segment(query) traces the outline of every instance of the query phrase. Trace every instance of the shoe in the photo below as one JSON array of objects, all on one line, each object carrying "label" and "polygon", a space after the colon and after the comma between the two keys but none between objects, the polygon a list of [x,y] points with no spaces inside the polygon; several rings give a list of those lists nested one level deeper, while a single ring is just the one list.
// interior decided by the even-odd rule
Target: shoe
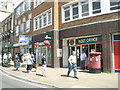
[{"label": "shoe", "polygon": [[78,77],[74,77],[76,79],[80,79]]}]

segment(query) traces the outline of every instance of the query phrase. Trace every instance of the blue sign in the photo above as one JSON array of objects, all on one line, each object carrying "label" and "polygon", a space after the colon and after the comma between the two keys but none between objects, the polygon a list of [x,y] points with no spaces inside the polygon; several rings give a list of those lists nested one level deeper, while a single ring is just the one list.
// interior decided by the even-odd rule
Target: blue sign
[{"label": "blue sign", "polygon": [[20,35],[19,38],[19,42],[27,42],[28,40],[28,36],[22,35]]}]

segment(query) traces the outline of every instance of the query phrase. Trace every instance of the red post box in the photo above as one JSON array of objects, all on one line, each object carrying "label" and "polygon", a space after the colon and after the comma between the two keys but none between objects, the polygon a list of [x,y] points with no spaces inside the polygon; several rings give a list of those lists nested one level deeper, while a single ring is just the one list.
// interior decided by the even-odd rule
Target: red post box
[{"label": "red post box", "polygon": [[89,55],[90,55],[89,62],[89,72],[92,73],[101,73],[101,52],[90,52]]}]

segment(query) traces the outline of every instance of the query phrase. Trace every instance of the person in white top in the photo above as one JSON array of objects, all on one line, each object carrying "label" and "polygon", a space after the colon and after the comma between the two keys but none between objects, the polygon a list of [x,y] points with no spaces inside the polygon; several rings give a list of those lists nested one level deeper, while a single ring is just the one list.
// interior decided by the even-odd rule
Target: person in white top
[{"label": "person in white top", "polygon": [[3,56],[3,60],[4,62],[2,63],[6,63],[7,61],[7,56],[6,52]]},{"label": "person in white top", "polygon": [[69,66],[67,75],[69,78],[70,73],[72,70],[73,68],[74,74],[74,78],[78,79],[77,74],[77,68],[76,61],[77,63],[76,55],[75,51],[73,51],[71,56],[70,56],[68,60],[69,64]]},{"label": "person in white top", "polygon": [[27,53],[26,59],[27,69],[28,74],[30,71],[31,71],[33,63],[33,61],[31,57],[30,53]]},{"label": "person in white top", "polygon": [[83,51],[82,52],[80,55],[80,58],[81,62],[80,60],[81,69],[85,70],[85,61],[87,57],[86,53]]},{"label": "person in white top", "polygon": [[12,60],[12,56],[10,52],[8,54],[8,59],[10,63]]}]

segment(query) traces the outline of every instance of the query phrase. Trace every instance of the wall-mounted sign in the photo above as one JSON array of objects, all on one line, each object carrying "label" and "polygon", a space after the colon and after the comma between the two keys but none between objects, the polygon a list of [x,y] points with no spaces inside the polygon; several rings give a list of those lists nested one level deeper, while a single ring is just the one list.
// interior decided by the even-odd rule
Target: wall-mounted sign
[{"label": "wall-mounted sign", "polygon": [[74,46],[75,44],[75,40],[73,39],[69,40],[68,41],[68,45],[70,46]]},{"label": "wall-mounted sign", "polygon": [[22,35],[20,35],[19,38],[19,42],[28,42],[29,40],[28,41],[28,36]]},{"label": "wall-mounted sign", "polygon": [[47,46],[49,45],[45,45],[44,42],[36,42],[35,45],[37,47],[43,46]]},{"label": "wall-mounted sign", "polygon": [[82,38],[76,39],[76,44],[80,44],[89,43],[102,42],[102,36],[96,36],[92,37]]},{"label": "wall-mounted sign", "polygon": [[62,57],[62,49],[57,49],[57,57]]}]

